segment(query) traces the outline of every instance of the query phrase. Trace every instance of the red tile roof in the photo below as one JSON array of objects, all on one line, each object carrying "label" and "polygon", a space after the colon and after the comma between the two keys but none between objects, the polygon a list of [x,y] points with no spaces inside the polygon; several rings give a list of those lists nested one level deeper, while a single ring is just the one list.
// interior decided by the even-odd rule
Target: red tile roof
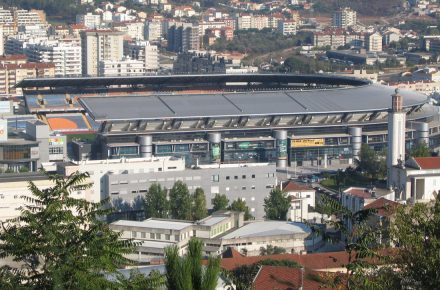
[{"label": "red tile roof", "polygon": [[368,204],[363,208],[368,209],[377,209],[377,211],[376,215],[385,217],[389,217],[390,216],[396,212],[397,208],[402,206],[398,203],[384,198],[380,198]]},{"label": "red tile roof", "polygon": [[367,199],[372,197],[372,194],[364,189],[366,188],[361,188],[351,187],[344,191],[345,194],[355,196],[361,198]]},{"label": "red tile roof", "polygon": [[420,168],[421,169],[425,170],[428,169],[440,169],[440,157],[417,157],[413,158]]},{"label": "red tile roof", "polygon": [[283,192],[289,192],[306,191],[313,191],[315,190],[308,186],[306,186],[292,181],[288,181],[283,183]]},{"label": "red tile roof", "polygon": [[308,270],[304,270],[304,274],[301,268],[292,268],[281,266],[262,266],[253,281],[252,290],[272,290],[270,289],[287,290],[300,289],[301,287],[305,290],[326,289],[331,289],[325,287],[318,282],[314,280],[310,279],[310,276],[320,276],[322,279],[322,273],[317,272]]}]

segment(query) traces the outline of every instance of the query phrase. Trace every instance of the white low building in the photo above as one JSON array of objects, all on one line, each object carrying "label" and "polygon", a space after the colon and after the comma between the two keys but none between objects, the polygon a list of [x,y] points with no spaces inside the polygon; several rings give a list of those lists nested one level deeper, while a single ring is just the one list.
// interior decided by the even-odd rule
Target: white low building
[{"label": "white low building", "polygon": [[315,207],[315,189],[292,181],[288,181],[282,184],[282,191],[286,193],[290,197],[291,201],[291,206],[288,212],[287,219],[296,222],[301,222],[305,220],[310,220],[314,217],[313,213],[309,212],[309,207]]},{"label": "white low building", "polygon": [[244,252],[248,255],[260,255],[260,248],[270,245],[283,248],[289,253],[299,253],[318,245],[319,241],[310,237],[311,231],[309,227],[301,223],[278,221],[265,221],[253,222],[243,225],[244,213],[230,211],[220,211],[202,220],[193,222],[189,221],[157,219],[149,219],[142,221],[119,220],[110,224],[110,228],[115,231],[122,232],[121,239],[133,239],[141,244],[136,248],[136,253],[129,257],[142,262],[150,261],[155,258],[162,258],[166,247],[176,245],[179,249],[179,254],[184,255],[187,251],[188,241],[193,237],[201,239],[204,244],[204,250],[205,254],[219,255],[230,246],[239,251]]}]

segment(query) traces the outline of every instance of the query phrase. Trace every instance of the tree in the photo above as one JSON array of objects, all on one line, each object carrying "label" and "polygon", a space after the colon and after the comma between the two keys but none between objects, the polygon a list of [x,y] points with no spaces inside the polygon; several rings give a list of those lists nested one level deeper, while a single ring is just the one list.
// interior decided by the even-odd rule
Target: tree
[{"label": "tree", "polygon": [[111,211],[103,208],[106,202],[94,203],[71,197],[72,192],[90,188],[91,184],[86,183],[89,174],[76,172],[66,178],[56,175],[48,175],[49,180],[53,181],[53,186],[41,191],[33,182],[29,182],[29,187],[34,197],[22,196],[26,203],[22,208],[19,217],[1,223],[2,229],[0,233],[0,258],[12,258],[19,266],[9,265],[0,268],[0,289],[109,289],[115,287],[115,282],[108,281],[104,273],[114,273],[118,267],[131,262],[122,256],[131,252],[133,244],[129,241],[119,240],[120,234],[111,230],[108,225],[99,218],[107,214]]},{"label": "tree", "polygon": [[193,196],[193,201],[192,214],[193,220],[200,220],[204,218],[208,215],[206,203],[206,199],[205,194],[202,188],[197,188],[194,193]]},{"label": "tree", "polygon": [[[373,269],[375,265],[368,263],[368,258],[380,258],[376,251],[378,248],[377,241],[382,229],[373,224],[369,223],[369,218],[378,210],[374,209],[365,209],[355,212],[353,212],[337,201],[327,196],[323,195],[317,208],[318,211],[329,216],[335,216],[335,219],[328,220],[325,224],[341,232],[341,241],[337,238],[332,239],[343,243],[345,247],[345,251],[348,256],[348,262],[346,266],[345,278],[338,282],[345,283],[345,289],[361,289],[360,285],[364,285],[368,284],[367,273]],[[314,231],[322,233],[319,228],[313,227]],[[339,280],[341,277],[335,277]],[[325,238],[329,239],[324,234]]]},{"label": "tree", "polygon": [[267,219],[272,220],[287,220],[287,213],[290,207],[290,198],[280,189],[277,188],[270,191],[269,197],[264,198],[264,208]]},{"label": "tree", "polygon": [[169,202],[167,199],[167,194],[166,189],[162,188],[160,184],[154,183],[149,187],[147,194],[145,194],[144,203],[145,214],[146,218],[168,218],[169,212],[169,206],[170,208]]},{"label": "tree", "polygon": [[219,194],[217,193],[213,199],[212,202],[213,206],[213,210],[214,212],[220,210],[225,210],[228,208],[229,202],[229,201],[226,195],[224,194]]},{"label": "tree", "polygon": [[199,239],[193,238],[188,242],[188,252],[186,256],[182,257],[179,256],[179,251],[177,246],[173,246],[165,248],[165,253],[166,259],[165,264],[167,272],[167,285],[168,289],[181,290],[212,290],[216,289],[218,277],[220,272],[220,257],[209,257],[206,268],[202,268],[201,264],[203,243]]},{"label": "tree", "polygon": [[191,196],[188,189],[186,184],[181,181],[174,182],[175,183],[170,191],[170,206],[172,218],[177,219],[188,220],[192,220],[191,212],[192,214],[191,205],[192,201],[191,200]]},{"label": "tree", "polygon": [[399,208],[392,228],[392,234],[395,244],[398,245],[396,259],[394,262],[400,270],[403,277],[406,277],[405,281],[409,289],[437,289],[440,284],[440,277],[439,273],[440,265],[440,200],[428,204],[418,203],[413,206],[408,206]]},{"label": "tree", "polygon": [[383,156],[372,149],[366,144],[362,144],[360,152],[360,160],[356,160],[358,170],[363,171],[374,179],[385,176],[386,169],[385,158]]},{"label": "tree", "polygon": [[260,247],[260,254],[261,256],[270,255],[281,254],[286,253],[286,249],[281,247],[269,245],[265,246],[267,247]]},{"label": "tree", "polygon": [[246,203],[243,199],[239,198],[238,199],[232,202],[229,208],[230,210],[244,212],[244,220],[249,220],[253,218],[254,217],[250,214],[250,210]]},{"label": "tree", "polygon": [[430,150],[426,143],[424,142],[422,142],[417,144],[411,149],[410,156],[413,157],[427,157],[431,156]]},{"label": "tree", "polygon": [[141,273],[137,270],[131,270],[128,279],[121,273],[117,274],[117,280],[119,284],[115,289],[126,290],[151,290],[162,289],[165,285],[166,281],[165,276],[156,270],[151,271],[149,275],[145,275]]}]

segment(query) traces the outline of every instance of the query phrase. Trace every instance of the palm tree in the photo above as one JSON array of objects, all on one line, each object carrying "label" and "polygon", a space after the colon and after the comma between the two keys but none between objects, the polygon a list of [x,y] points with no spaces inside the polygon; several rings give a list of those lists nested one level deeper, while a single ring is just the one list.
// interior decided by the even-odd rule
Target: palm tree
[{"label": "palm tree", "polygon": [[199,239],[193,238],[189,242],[187,255],[182,257],[179,256],[179,250],[177,246],[172,246],[165,249],[166,260],[166,264],[165,264],[167,272],[166,276],[168,289],[181,290],[215,290],[220,271],[220,258],[216,257],[209,257],[207,266],[203,268],[201,264],[202,256],[202,250],[203,244]]}]

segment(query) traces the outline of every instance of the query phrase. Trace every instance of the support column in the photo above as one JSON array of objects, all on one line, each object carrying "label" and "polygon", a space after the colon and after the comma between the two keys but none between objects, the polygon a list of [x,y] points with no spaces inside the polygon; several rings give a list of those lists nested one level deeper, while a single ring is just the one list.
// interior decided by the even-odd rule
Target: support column
[{"label": "support column", "polygon": [[276,140],[276,146],[277,158],[276,167],[283,168],[287,167],[288,163],[287,141],[287,131],[285,130],[276,130],[278,131],[274,131],[274,136]]},{"label": "support column", "polygon": [[353,160],[359,160],[360,150],[361,152],[362,140],[362,128],[360,127],[352,127],[350,128],[349,129],[349,133],[351,136],[351,140],[352,150]]},{"label": "support column", "polygon": [[221,133],[215,132],[217,133],[208,133],[208,137],[210,153],[210,157],[211,163],[220,163],[221,161]]},{"label": "support column", "polygon": [[150,135],[141,135],[143,136],[138,136],[138,143],[140,146],[140,156],[143,158],[151,158],[152,156],[152,136]]},{"label": "support column", "polygon": [[417,142],[419,145],[425,142],[426,146],[429,146],[429,128],[428,123],[422,122],[413,122],[412,124],[416,130],[415,135]]}]

